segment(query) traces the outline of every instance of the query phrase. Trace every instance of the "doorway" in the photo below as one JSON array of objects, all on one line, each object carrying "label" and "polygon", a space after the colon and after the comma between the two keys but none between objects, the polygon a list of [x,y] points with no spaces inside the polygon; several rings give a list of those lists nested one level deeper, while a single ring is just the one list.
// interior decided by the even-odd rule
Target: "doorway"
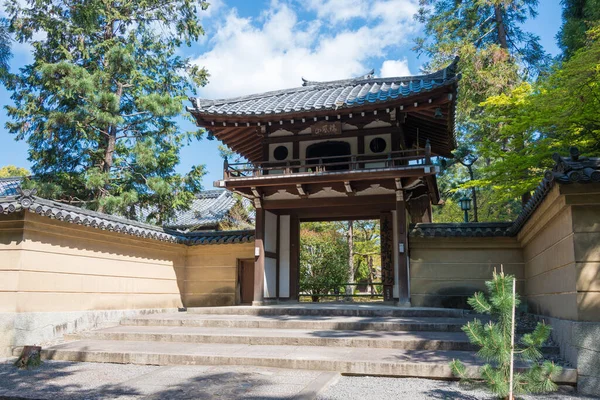
[{"label": "doorway", "polygon": [[254,297],[254,267],[255,263],[254,259],[239,260],[239,277],[240,299],[240,304],[252,304]]},{"label": "doorway", "polygon": [[[316,143],[307,147],[306,152],[306,158],[310,159],[313,158],[317,158],[314,160],[310,160],[307,164],[314,165],[320,164],[318,158],[330,157],[334,157],[336,158],[328,158],[322,162],[327,163],[334,163],[339,165],[326,166],[325,171],[331,171],[348,170],[350,161],[351,147],[348,142],[338,141],[328,141],[326,142]],[[347,156],[345,157],[335,157],[336,156]],[[338,164],[340,163],[346,163],[344,164]]]}]

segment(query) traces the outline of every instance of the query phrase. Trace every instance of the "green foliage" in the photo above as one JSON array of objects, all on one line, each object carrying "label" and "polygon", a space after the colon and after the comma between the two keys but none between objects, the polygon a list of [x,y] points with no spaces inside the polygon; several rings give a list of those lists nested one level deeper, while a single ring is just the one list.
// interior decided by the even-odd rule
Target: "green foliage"
[{"label": "green foliage", "polygon": [[8,166],[0,167],[0,178],[17,177],[26,177],[31,175],[30,171],[25,168],[23,168],[11,165],[6,165]]},{"label": "green foliage", "polygon": [[[484,360],[487,364],[480,368],[476,376],[472,376],[464,365],[456,359],[450,364],[453,374],[459,378],[469,380],[473,378],[481,379],[494,394],[505,399],[509,394],[510,384],[511,335],[516,334],[512,330],[513,307],[518,307],[520,300],[518,294],[514,299],[512,291],[514,276],[502,273],[498,274],[494,271],[493,280],[486,283],[488,294],[487,298],[482,292],[475,293],[468,301],[469,305],[478,313],[491,315],[491,321],[485,324],[476,318],[462,328],[471,342],[480,348],[477,355]],[[541,348],[549,337],[551,328],[543,323],[538,323],[534,331],[524,335],[520,340],[520,346],[515,345],[514,354],[516,360],[521,360],[529,365],[523,372],[515,371],[513,381],[513,390],[515,394],[552,392],[557,389],[556,384],[551,380],[560,372],[561,368],[550,361],[542,361]]]},{"label": "green foliage", "polygon": [[505,200],[525,191],[531,190],[537,186],[545,170],[553,166],[551,156],[554,152],[565,154],[570,146],[577,146],[583,154],[597,154],[600,149],[600,66],[600,28],[594,28],[588,34],[587,45],[574,53],[572,57],[554,70],[547,78],[534,84],[523,83],[508,93],[491,97],[482,104],[491,125],[498,126],[499,142],[482,137],[481,156],[496,160],[492,165],[481,168],[481,177],[470,184],[478,186],[493,186],[498,193],[500,200]]},{"label": "green foliage", "polygon": [[[496,159],[482,156],[484,146],[482,138],[492,143],[503,144],[502,139],[498,133],[500,126],[491,123],[481,104],[488,98],[506,93],[523,82],[544,74],[548,70],[549,58],[540,45],[538,37],[522,30],[523,22],[536,15],[538,0],[467,0],[463,1],[445,0],[420,0],[421,7],[415,19],[425,24],[424,35],[416,41],[415,50],[430,57],[431,61],[426,68],[433,69],[443,66],[456,56],[460,57],[458,68],[462,76],[457,100],[456,119],[456,132],[458,141],[480,160],[473,167],[477,176],[481,165],[495,165]],[[466,190],[473,187],[473,179],[464,177],[463,166],[458,163],[451,164],[442,179],[448,179],[447,185]],[[504,194],[496,191],[491,184],[484,185],[479,181],[476,189],[485,193],[491,207],[497,207],[508,200],[505,195],[501,200],[495,196]],[[492,212],[491,220],[504,219],[505,216]],[[484,212],[479,220],[486,220]],[[512,151],[513,147],[505,146],[508,151]],[[443,212],[437,216],[446,218]],[[506,217],[512,217],[512,211]]]},{"label": "green foliage", "polygon": [[586,32],[600,21],[600,0],[562,0],[563,8],[563,24],[557,36],[559,45],[563,52],[563,59],[568,59],[578,50],[584,47],[586,43]]},{"label": "green foliage", "polygon": [[203,32],[199,22],[200,11],[209,5],[203,1],[176,0],[164,1],[151,0],[114,2],[103,0],[82,1],[78,0],[10,0],[5,4],[10,20],[10,28],[16,40],[33,46],[33,62],[21,69],[8,85],[14,105],[6,107],[11,120],[5,127],[19,139],[29,143],[29,155],[39,192],[58,200],[105,212],[119,214],[132,218],[140,218],[139,209],[154,210],[147,218],[148,222],[161,222],[172,216],[176,210],[186,208],[199,188],[204,169],[198,165],[185,175],[174,173],[181,147],[191,140],[200,138],[203,132],[181,132],[175,120],[182,113],[182,105],[188,94],[206,82],[207,73],[179,55],[178,48],[196,41]]},{"label": "green foliage", "polygon": [[235,230],[254,229],[255,225],[252,215],[254,214],[254,208],[251,202],[238,194],[233,194],[236,201],[232,208],[230,210],[224,221],[220,222],[219,229],[222,230]]},{"label": "green foliage", "polygon": [[4,82],[8,78],[9,70],[9,62],[12,55],[11,52],[10,40],[11,40],[8,29],[8,21],[4,18],[0,18],[0,82]]},{"label": "green foliage", "polygon": [[342,285],[348,281],[348,271],[347,267],[349,254],[347,242],[343,230],[332,228],[335,223],[327,222],[320,223],[304,223],[301,227],[300,272],[300,290],[313,296],[313,301],[318,301],[318,295],[327,294],[337,287],[343,294]]},{"label": "green foliage", "polygon": [[[380,225],[378,220],[359,220],[354,222],[353,252],[354,260],[354,281],[358,283],[364,282],[369,283],[380,281],[381,265]],[[379,288],[377,285],[374,290]]]}]

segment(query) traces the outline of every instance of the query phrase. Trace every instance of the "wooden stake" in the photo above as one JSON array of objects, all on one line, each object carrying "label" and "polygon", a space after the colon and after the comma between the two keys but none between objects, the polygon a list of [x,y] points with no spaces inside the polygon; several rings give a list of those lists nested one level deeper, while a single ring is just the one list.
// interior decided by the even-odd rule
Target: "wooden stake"
[{"label": "wooden stake", "polygon": [[509,395],[509,399],[513,400],[513,389],[514,357],[514,348],[515,326],[515,317],[516,295],[516,278],[513,278],[512,299],[512,309],[511,332],[511,345],[510,362]]}]

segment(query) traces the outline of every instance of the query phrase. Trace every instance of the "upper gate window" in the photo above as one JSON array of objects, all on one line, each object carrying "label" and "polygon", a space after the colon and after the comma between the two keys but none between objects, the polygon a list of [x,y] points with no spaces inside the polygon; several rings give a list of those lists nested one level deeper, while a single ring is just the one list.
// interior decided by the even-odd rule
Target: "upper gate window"
[{"label": "upper gate window", "polygon": [[275,148],[273,156],[274,156],[275,160],[280,161],[285,160],[288,156],[289,152],[287,147],[285,146],[279,146]]},{"label": "upper gate window", "polygon": [[381,153],[385,151],[387,146],[386,141],[382,138],[376,138],[372,139],[369,145],[370,149],[373,153]]}]

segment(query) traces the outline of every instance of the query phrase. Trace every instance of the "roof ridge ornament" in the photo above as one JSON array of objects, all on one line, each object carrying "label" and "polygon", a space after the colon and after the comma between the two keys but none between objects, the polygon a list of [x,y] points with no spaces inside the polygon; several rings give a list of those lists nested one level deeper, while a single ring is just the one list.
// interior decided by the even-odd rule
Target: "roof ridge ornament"
[{"label": "roof ridge ornament", "polygon": [[24,208],[29,208],[33,203],[34,198],[37,193],[37,189],[36,188],[30,189],[22,189],[20,185],[16,189],[17,195],[18,193],[17,199],[18,203]]}]

